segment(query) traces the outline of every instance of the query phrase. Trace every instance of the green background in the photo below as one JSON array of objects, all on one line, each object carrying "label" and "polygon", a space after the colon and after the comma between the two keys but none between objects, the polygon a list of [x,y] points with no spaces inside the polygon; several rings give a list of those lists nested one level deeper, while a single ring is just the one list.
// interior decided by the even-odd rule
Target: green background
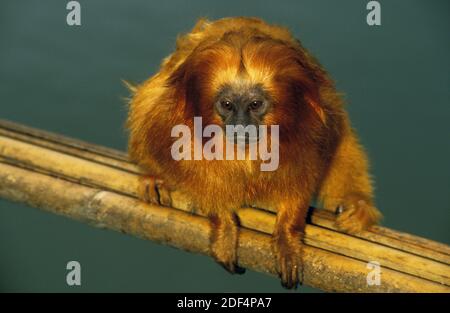
[{"label": "green background", "polygon": [[[372,161],[372,171],[376,181],[377,203],[385,217],[384,225],[450,244],[449,175],[449,126],[449,1],[382,1],[382,26],[370,27],[366,24],[366,1],[171,1],[82,1],[82,26],[66,26],[66,1],[2,1],[0,5],[0,117],[118,149],[125,149],[127,138],[123,128],[126,112],[124,97],[129,96],[120,79],[140,82],[155,73],[162,58],[172,51],[177,34],[188,31],[199,17],[206,16],[212,19],[228,16],[259,16],[270,22],[288,26],[329,71],[346,97],[351,118]],[[206,257],[187,253],[110,231],[98,230],[74,221],[0,199],[0,291],[61,291],[65,292],[88,291],[220,291],[284,291],[276,279],[251,271],[242,276],[231,276]],[[82,287],[68,287],[65,282],[65,264],[71,260],[80,261],[82,268]],[[315,291],[304,286],[300,291]]]}]

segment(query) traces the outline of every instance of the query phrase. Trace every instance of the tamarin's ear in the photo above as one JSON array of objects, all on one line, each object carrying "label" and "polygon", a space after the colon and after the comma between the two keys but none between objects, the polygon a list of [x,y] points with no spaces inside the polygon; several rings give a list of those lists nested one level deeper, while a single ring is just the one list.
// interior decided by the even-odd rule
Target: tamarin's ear
[{"label": "tamarin's ear", "polygon": [[175,91],[175,101],[179,107],[183,110],[187,117],[194,115],[195,111],[195,104],[200,97],[196,73],[195,74],[194,68],[188,59],[178,66],[178,67],[170,76],[167,80],[166,85],[171,89]]},{"label": "tamarin's ear", "polygon": [[167,81],[167,85],[174,89],[179,93],[185,97],[188,97],[194,94],[198,88],[198,79],[199,75],[198,72],[200,67],[197,63],[195,57],[189,56],[184,62],[180,64],[170,76]]},{"label": "tamarin's ear", "polygon": [[186,78],[186,71],[187,73],[186,66],[186,62],[183,62],[183,63],[179,65],[177,69],[170,75],[166,82],[166,86],[174,88],[181,87],[184,85]]},{"label": "tamarin's ear", "polygon": [[320,119],[325,126],[326,124],[326,115],[324,110],[322,106],[320,105],[319,100],[313,99],[318,97],[312,97],[308,95],[305,95],[304,98],[305,102],[310,106]]},{"label": "tamarin's ear", "polygon": [[326,116],[325,111],[320,102],[320,93],[319,91],[321,87],[331,84],[331,82],[326,73],[316,60],[312,57],[303,49],[297,49],[297,63],[300,67],[302,73],[297,81],[300,85],[300,89],[303,90],[303,96],[306,104],[310,106],[324,124],[326,124]]},{"label": "tamarin's ear", "polygon": [[305,75],[305,71],[302,67],[302,69],[296,73],[299,75],[294,76],[291,82],[295,91],[295,97],[298,99],[303,99],[303,103],[309,107],[317,116],[324,125],[326,124],[326,113],[324,108],[321,103],[319,88],[320,88],[320,83],[311,78],[309,75]]},{"label": "tamarin's ear", "polygon": [[193,75],[191,69],[190,71],[191,66],[189,64],[188,59],[178,66],[178,67],[170,76],[167,80],[167,86],[175,90],[177,100],[186,103],[190,97],[190,95],[193,91],[193,81],[192,77]]}]

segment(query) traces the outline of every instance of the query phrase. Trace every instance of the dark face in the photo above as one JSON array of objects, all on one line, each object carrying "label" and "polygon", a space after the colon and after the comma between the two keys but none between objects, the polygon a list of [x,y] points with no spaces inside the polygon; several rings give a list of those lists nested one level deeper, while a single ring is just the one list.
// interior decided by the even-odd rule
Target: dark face
[{"label": "dark face", "polygon": [[238,84],[240,85],[227,86],[223,87],[216,97],[215,105],[215,110],[222,120],[224,127],[224,131],[226,131],[226,126],[238,126],[237,130],[245,128],[246,132],[234,132],[234,140],[245,140],[246,143],[259,140],[259,125],[264,124],[263,120],[271,105],[268,96],[260,86],[256,85],[252,85]]}]

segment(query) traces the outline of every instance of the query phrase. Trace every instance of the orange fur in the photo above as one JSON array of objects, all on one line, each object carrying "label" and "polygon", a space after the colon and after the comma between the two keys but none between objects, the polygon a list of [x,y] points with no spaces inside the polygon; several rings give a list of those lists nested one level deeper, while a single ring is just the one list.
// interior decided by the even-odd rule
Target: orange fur
[{"label": "orange fur", "polygon": [[[285,287],[295,287],[300,279],[301,242],[308,207],[313,199],[318,198],[327,209],[334,210],[341,204],[345,210],[337,219],[337,225],[346,231],[357,232],[377,222],[380,215],[373,202],[372,186],[367,169],[367,158],[352,129],[341,99],[328,75],[318,63],[285,28],[268,24],[257,18],[227,18],[212,22],[201,19],[191,32],[178,38],[176,51],[164,60],[158,73],[135,88],[127,124],[130,132],[129,155],[151,175],[164,181],[164,189],[180,191],[188,196],[194,207],[211,217],[213,232],[211,236],[211,249],[217,261],[233,272],[241,272],[237,264],[236,250],[238,227],[234,212],[240,208],[249,205],[277,210],[277,222],[274,233],[274,245],[280,276]],[[212,106],[213,98],[223,84],[237,82],[261,85],[271,96],[275,104],[272,111],[265,116],[264,123],[268,125],[279,124],[280,164],[275,172],[262,172],[257,170],[260,161],[205,161],[174,161],[169,150],[175,139],[170,136],[173,125],[182,124],[192,127],[193,116],[202,116],[204,125],[221,123]]]}]

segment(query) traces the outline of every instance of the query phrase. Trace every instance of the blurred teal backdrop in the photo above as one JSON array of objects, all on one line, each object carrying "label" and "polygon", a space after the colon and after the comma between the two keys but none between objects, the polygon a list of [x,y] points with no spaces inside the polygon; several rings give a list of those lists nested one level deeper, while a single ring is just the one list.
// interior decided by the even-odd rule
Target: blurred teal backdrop
[{"label": "blurred teal backdrop", "polygon": [[[366,24],[366,0],[329,1],[321,0],[298,1],[183,1],[179,0],[125,1],[98,0],[82,1],[82,26],[69,27],[66,23],[66,0],[34,1],[3,0],[0,6],[0,117],[118,149],[125,149],[127,138],[123,128],[126,112],[124,97],[129,96],[120,79],[140,82],[155,73],[162,58],[172,51],[178,33],[188,31],[199,17],[219,18],[229,16],[258,16],[270,22],[288,26],[329,71],[346,97],[351,117],[369,154],[376,183],[377,203],[385,216],[384,225],[450,244],[449,165],[450,156],[449,137],[450,104],[449,93],[449,23],[450,1],[380,1],[382,10],[382,26],[370,27]],[[60,291],[65,292],[88,291],[220,291],[284,291],[277,280],[252,271],[240,276],[231,276],[206,257],[194,255],[113,232],[95,229],[68,219],[0,199],[0,291]],[[71,260],[80,261],[82,268],[82,287],[67,287],[65,264]],[[315,291],[305,287],[299,291]]]}]

